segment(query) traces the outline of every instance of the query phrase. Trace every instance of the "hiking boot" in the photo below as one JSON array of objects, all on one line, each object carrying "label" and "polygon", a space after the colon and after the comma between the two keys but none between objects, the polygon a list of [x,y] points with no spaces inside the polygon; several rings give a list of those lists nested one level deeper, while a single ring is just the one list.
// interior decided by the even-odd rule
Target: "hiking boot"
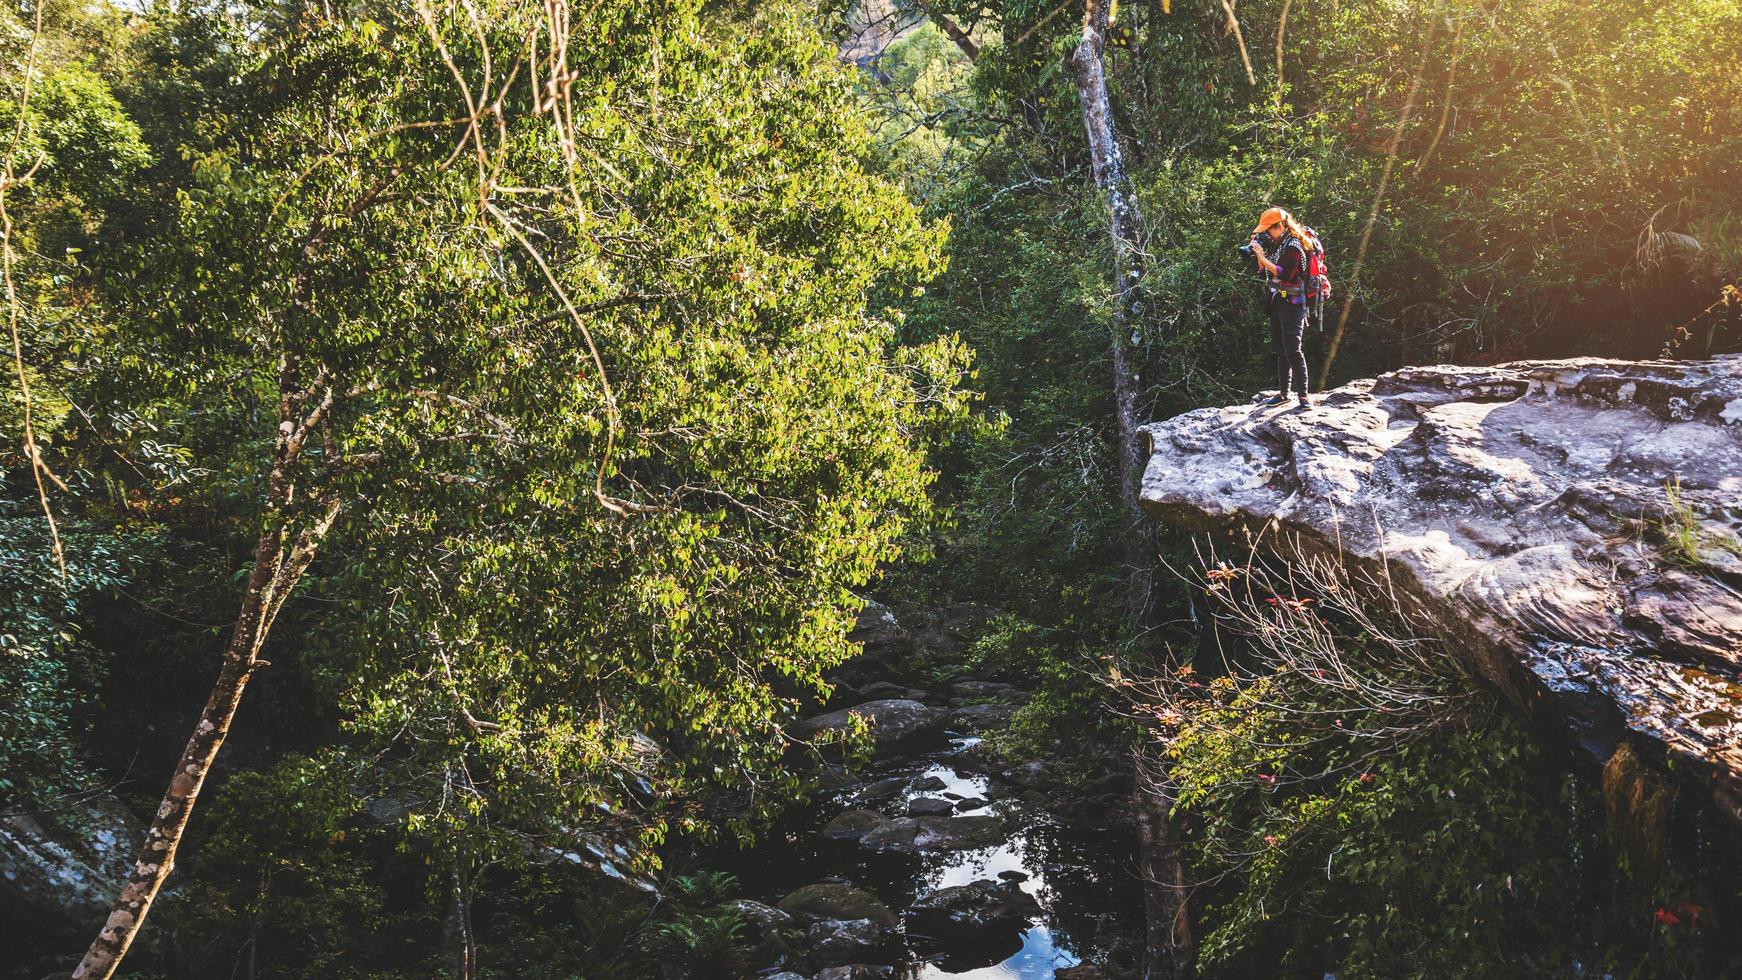
[{"label": "hiking boot", "polygon": [[1267,406],[1275,406],[1283,404],[1287,401],[1287,394],[1279,392],[1278,394],[1264,401],[1263,404]]},{"label": "hiking boot", "polygon": [[1298,397],[1298,409],[1303,410],[1308,410],[1311,406],[1311,402],[1309,398],[1306,394],[1300,394]]}]

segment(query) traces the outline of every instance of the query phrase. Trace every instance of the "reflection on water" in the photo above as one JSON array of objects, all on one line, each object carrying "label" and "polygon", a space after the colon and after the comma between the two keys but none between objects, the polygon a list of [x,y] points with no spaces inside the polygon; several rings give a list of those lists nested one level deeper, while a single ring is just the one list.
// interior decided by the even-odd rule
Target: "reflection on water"
[{"label": "reflection on water", "polygon": [[[770,853],[747,853],[740,874],[746,895],[774,901],[798,886],[824,880],[844,880],[872,891],[899,914],[917,899],[938,890],[985,880],[1015,880],[1043,909],[1037,920],[971,947],[908,946],[896,970],[902,978],[956,978],[960,980],[1051,980],[1057,970],[1082,963],[1087,954],[1122,944],[1141,933],[1134,914],[1141,906],[1129,865],[1132,843],[1102,827],[1074,826],[1061,822],[1043,808],[1013,798],[1002,798],[988,777],[959,772],[950,757],[979,740],[958,738],[950,751],[918,759],[890,760],[863,774],[867,783],[835,793],[787,831],[777,862]],[[851,841],[827,840],[818,831],[829,818],[849,807],[872,808],[892,817],[906,813],[909,802],[924,797],[993,799],[989,805],[970,812],[997,814],[1008,836],[997,846],[926,855],[873,854]],[[858,790],[889,775],[909,780],[903,791],[880,802],[859,797]]]},{"label": "reflection on water", "polygon": [[1034,926],[1023,932],[1021,950],[1006,960],[991,966],[969,969],[963,972],[951,972],[936,964],[924,963],[914,977],[918,980],[947,977],[953,980],[1034,980],[1038,978],[1052,978],[1056,970],[1080,964],[1080,958],[1065,950],[1055,946],[1050,930],[1044,926]]},{"label": "reflection on water", "polygon": [[[942,855],[929,859],[921,876],[927,891],[969,884],[980,879],[996,880],[1007,874],[1022,875],[1018,886],[1049,908],[1051,898],[1040,863],[1026,856],[1027,838],[1019,833],[1001,846]],[[948,969],[953,964],[924,962],[913,976],[918,980],[947,976],[960,980],[1030,980],[1053,977],[1055,970],[1081,963],[1081,958],[1055,945],[1051,931],[1046,925],[1034,925],[1022,932],[1020,949],[1007,959],[990,966],[970,967],[964,970]],[[903,794],[904,801],[926,796],[952,794],[962,797],[986,797],[991,789],[987,777],[965,775],[940,762],[922,770],[916,780],[922,784],[930,776],[944,783],[944,788],[921,791],[910,789]],[[979,740],[964,739],[955,744],[957,751]]]}]

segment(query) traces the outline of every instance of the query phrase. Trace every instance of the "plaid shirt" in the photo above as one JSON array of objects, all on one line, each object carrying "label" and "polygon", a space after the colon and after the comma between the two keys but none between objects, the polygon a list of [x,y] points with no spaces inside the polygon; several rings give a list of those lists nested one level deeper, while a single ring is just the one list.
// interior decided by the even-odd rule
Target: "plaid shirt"
[{"label": "plaid shirt", "polygon": [[1281,255],[1266,254],[1269,259],[1279,267],[1278,272],[1270,276],[1270,285],[1274,294],[1284,298],[1293,305],[1304,305],[1305,249],[1297,238],[1288,237],[1275,244]]}]

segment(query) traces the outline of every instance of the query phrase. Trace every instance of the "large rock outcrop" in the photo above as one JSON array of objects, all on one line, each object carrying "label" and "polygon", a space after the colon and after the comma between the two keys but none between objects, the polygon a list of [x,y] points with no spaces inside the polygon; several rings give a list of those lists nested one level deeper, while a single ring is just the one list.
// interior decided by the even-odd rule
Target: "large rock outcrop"
[{"label": "large rock outcrop", "polygon": [[87,933],[99,927],[125,880],[143,833],[138,822],[116,796],[98,791],[85,797],[70,797],[42,814],[19,812],[0,814],[0,922],[9,920],[50,935]]},{"label": "large rock outcrop", "polygon": [[1335,389],[1308,410],[1251,405],[1198,410],[1146,428],[1151,453],[1141,488],[1144,505],[1163,522],[1196,531],[1242,527],[1325,552],[1338,551],[1357,570],[1389,573],[1411,615],[1427,622],[1513,700],[1564,721],[1585,745],[1604,758],[1622,738],[1700,778],[1722,810],[1742,820],[1742,392],[1742,355],[1687,362],[1578,360],[1520,362],[1494,367],[1409,368]]}]

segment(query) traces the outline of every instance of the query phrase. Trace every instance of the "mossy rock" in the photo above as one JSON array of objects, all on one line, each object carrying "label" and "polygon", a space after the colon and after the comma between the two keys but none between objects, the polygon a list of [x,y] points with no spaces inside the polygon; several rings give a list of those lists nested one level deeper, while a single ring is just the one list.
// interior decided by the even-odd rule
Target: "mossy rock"
[{"label": "mossy rock", "polygon": [[893,912],[873,894],[857,887],[840,883],[818,883],[799,888],[786,896],[778,905],[781,909],[792,914],[819,920],[841,920],[868,919],[879,926],[892,927],[898,922]]}]

